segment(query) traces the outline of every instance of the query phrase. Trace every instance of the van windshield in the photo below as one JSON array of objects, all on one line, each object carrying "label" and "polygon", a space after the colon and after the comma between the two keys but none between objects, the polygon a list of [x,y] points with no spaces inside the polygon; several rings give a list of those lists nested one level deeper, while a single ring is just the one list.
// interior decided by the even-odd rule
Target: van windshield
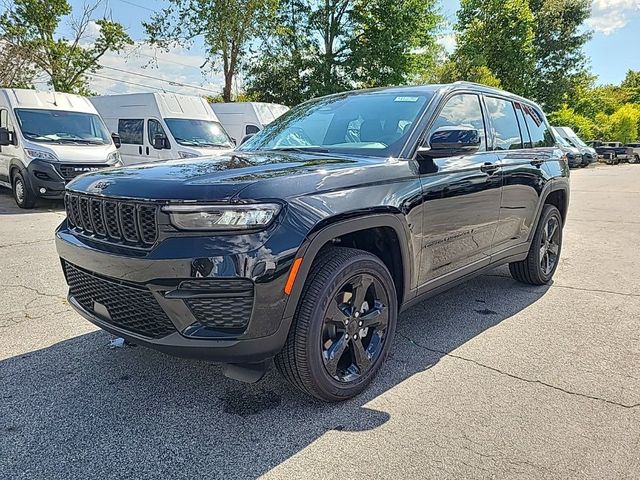
[{"label": "van windshield", "polygon": [[587,145],[578,137],[571,137],[570,141],[575,144],[582,147],[587,147]]},{"label": "van windshield", "polygon": [[312,152],[330,152],[378,156],[382,157],[399,155],[413,127],[432,96],[432,92],[422,91],[404,91],[400,93],[384,92],[350,93],[330,96],[310,101],[295,107],[274,121],[237,149],[242,151],[283,150],[302,150]]},{"label": "van windshield", "polygon": [[39,109],[25,109],[17,108],[15,112],[22,133],[25,138],[31,141],[45,143],[61,143],[103,145],[111,143],[111,138],[101,118],[96,114],[80,112]]},{"label": "van windshield", "polygon": [[233,146],[232,142],[222,127],[218,122],[208,120],[173,118],[164,118],[165,121],[172,135],[177,143],[184,146],[229,148]]}]

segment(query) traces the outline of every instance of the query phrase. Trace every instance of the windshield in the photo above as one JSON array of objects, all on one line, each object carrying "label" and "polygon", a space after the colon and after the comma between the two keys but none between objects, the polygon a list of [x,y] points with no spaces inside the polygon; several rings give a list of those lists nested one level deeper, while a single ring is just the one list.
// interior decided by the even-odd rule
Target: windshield
[{"label": "windshield", "polygon": [[308,151],[345,153],[380,156],[395,156],[399,155],[412,127],[425,107],[432,94],[422,91],[418,93],[409,93],[373,92],[356,94],[350,93],[322,98],[299,105],[277,119],[237,149],[243,151],[262,150],[301,150]]},{"label": "windshield", "polygon": [[580,146],[585,147],[589,147],[578,137],[571,137],[570,141],[574,144]]},{"label": "windshield", "polygon": [[216,121],[193,119],[171,118],[164,118],[166,124],[177,143],[184,146],[205,147],[220,147],[229,148],[233,147],[232,142],[220,124]]},{"label": "windshield", "polygon": [[555,136],[558,143],[559,144],[566,147],[570,147],[572,146],[558,131],[554,129]]},{"label": "windshield", "polygon": [[15,109],[17,119],[24,137],[31,141],[46,143],[63,143],[103,145],[111,143],[111,138],[101,118],[97,114],[68,111],[37,109]]}]

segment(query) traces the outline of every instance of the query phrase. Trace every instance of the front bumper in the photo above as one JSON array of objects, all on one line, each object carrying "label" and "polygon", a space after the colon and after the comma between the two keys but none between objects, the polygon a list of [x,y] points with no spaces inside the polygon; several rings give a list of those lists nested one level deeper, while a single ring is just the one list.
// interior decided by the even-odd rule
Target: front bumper
[{"label": "front bumper", "polygon": [[[149,252],[136,252],[103,244],[76,234],[64,222],[56,233],[56,246],[70,287],[69,302],[85,318],[105,330],[139,344],[182,357],[201,359],[222,363],[254,363],[273,357],[284,345],[292,318],[283,318],[288,297],[282,292],[295,249],[285,248],[282,255],[273,254],[297,239],[283,228],[274,227],[273,232],[244,235],[241,243],[238,237],[204,237],[182,236],[165,239]],[[251,299],[246,288],[241,291],[234,290],[238,283],[251,286]],[[87,281],[78,282],[72,275],[82,275]],[[150,326],[143,323],[148,316],[155,324]],[[158,320],[152,316],[165,318],[165,326]]]},{"label": "front bumper", "polygon": [[65,181],[60,175],[52,163],[47,162],[40,160],[32,160],[27,167],[29,187],[35,196],[48,199],[63,199],[65,188]]}]

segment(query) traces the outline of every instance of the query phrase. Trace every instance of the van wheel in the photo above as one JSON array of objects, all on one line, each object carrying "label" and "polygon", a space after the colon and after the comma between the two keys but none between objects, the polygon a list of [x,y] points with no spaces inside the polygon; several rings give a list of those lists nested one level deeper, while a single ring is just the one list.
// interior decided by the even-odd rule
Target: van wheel
[{"label": "van wheel", "polygon": [[520,282],[535,285],[547,284],[552,278],[559,263],[562,241],[562,218],[559,211],[555,206],[547,204],[543,206],[543,211],[534,236],[528,255],[523,261],[510,263],[509,267],[512,277]]},{"label": "van wheel", "polygon": [[13,195],[18,207],[25,209],[30,209],[34,207],[37,200],[29,188],[21,172],[16,170],[12,178]]},{"label": "van wheel", "polygon": [[346,400],[359,394],[372,382],[388,354],[394,336],[397,319],[397,296],[393,280],[387,268],[379,258],[365,251],[340,247],[330,247],[325,249],[314,262],[304,287],[294,320],[283,350],[275,358],[276,367],[288,381],[303,392],[322,400],[332,402]]}]

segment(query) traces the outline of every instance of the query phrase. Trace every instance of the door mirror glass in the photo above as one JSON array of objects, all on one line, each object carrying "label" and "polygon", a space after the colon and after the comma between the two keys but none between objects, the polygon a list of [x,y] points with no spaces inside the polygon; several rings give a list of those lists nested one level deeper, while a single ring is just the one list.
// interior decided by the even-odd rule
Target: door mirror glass
[{"label": "door mirror glass", "polygon": [[171,148],[168,145],[168,141],[166,137],[164,135],[160,134],[155,134],[153,140],[153,147],[158,150]]},{"label": "door mirror glass", "polygon": [[13,143],[13,133],[9,131],[6,127],[1,127],[0,130],[0,146],[5,146],[12,145]]},{"label": "door mirror glass", "polygon": [[112,133],[111,136],[113,142],[116,148],[120,148],[121,146],[121,140],[119,134],[115,133]]},{"label": "door mirror glass", "polygon": [[452,127],[446,126],[437,129],[431,136],[429,140],[429,145],[418,149],[418,153],[420,157],[439,158],[453,156],[468,155],[476,152],[480,149],[481,143],[481,134],[477,129],[461,126]]}]

